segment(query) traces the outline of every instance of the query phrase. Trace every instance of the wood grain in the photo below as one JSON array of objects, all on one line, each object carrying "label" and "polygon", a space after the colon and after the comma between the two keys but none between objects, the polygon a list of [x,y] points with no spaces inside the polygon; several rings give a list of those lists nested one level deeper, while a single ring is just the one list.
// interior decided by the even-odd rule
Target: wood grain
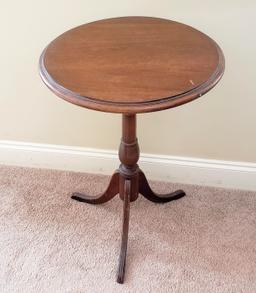
[{"label": "wood grain", "polygon": [[202,95],[212,88],[220,79],[224,70],[224,56],[216,43],[204,34],[186,25],[163,19],[144,17],[124,17],[99,21],[80,26],[65,33],[52,42],[43,52],[40,59],[40,75],[47,86],[60,97],[68,101],[81,106],[101,111],[123,113],[122,132],[122,137],[119,150],[119,158],[121,163],[117,172],[113,175],[109,185],[105,192],[97,197],[93,197],[79,193],[73,194],[72,199],[79,201],[94,204],[100,204],[109,201],[118,193],[124,202],[123,209],[123,223],[121,247],[117,277],[117,282],[123,283],[124,279],[129,225],[130,202],[135,201],[140,193],[149,200],[154,202],[163,203],[178,199],[184,196],[185,192],[181,190],[165,195],[156,194],[150,187],[144,174],[137,165],[139,158],[139,147],[136,134],[136,114],[144,112],[157,111],[177,106],[190,101]]},{"label": "wood grain", "polygon": [[117,282],[121,284],[124,282],[126,264],[126,260],[128,241],[129,226],[130,208],[130,203],[131,185],[131,181],[127,178],[124,183],[124,193],[123,198],[124,196],[123,205],[123,211],[122,232],[121,245],[120,252],[118,265],[117,276]]},{"label": "wood grain", "polygon": [[177,106],[190,101],[204,94],[218,82],[224,72],[224,57],[218,45],[208,36],[189,26],[169,20],[149,17],[122,17],[93,22],[75,28],[63,34],[54,40],[44,51],[40,59],[40,75],[49,88],[59,96],[75,104],[100,111],[124,113],[135,113],[155,111]]}]

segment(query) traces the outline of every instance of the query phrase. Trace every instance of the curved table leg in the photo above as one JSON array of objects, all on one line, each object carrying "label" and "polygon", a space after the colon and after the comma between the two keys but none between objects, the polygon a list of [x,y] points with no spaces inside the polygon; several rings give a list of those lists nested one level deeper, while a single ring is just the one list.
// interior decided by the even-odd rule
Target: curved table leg
[{"label": "curved table leg", "polygon": [[131,185],[131,181],[129,180],[125,180],[124,191],[123,212],[122,235],[121,248],[120,252],[118,269],[117,274],[117,282],[121,284],[124,282],[125,269],[126,259],[127,247],[128,237],[129,223],[130,205]]},{"label": "curved table leg", "polygon": [[182,190],[178,190],[169,194],[162,195],[154,192],[149,185],[144,173],[140,170],[139,173],[139,193],[143,195],[144,197],[153,202],[160,203],[165,203],[174,200],[176,200],[186,195],[184,191]]},{"label": "curved table leg", "polygon": [[85,194],[77,193],[73,193],[71,197],[73,199],[78,201],[87,203],[92,204],[99,204],[104,203],[112,199],[115,195],[119,193],[119,173],[117,170],[113,175],[107,188],[105,192],[97,196],[90,196]]}]

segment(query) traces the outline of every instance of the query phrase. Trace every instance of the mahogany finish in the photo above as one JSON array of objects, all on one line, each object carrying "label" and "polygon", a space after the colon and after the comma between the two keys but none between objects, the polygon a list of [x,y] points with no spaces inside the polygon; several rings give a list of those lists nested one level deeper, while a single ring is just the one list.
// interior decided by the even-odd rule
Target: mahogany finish
[{"label": "mahogany finish", "polygon": [[122,137],[119,149],[119,156],[121,163],[118,170],[113,175],[105,192],[95,197],[79,193],[73,193],[71,198],[78,201],[93,204],[99,204],[104,203],[112,199],[118,192],[120,197],[124,201],[123,214],[122,237],[117,278],[117,282],[122,283],[124,280],[125,267],[128,236],[129,218],[130,202],[135,201],[138,197],[139,193],[149,200],[156,203],[164,203],[181,198],[186,195],[183,190],[178,190],[170,194],[162,195],[156,193],[151,189],[147,180],[143,172],[139,168],[137,164],[139,157],[139,147],[136,135],[136,115],[131,115],[123,114],[122,133]]},{"label": "mahogany finish", "polygon": [[148,17],[124,17],[98,21],[83,25],[66,32],[53,41],[43,52],[40,59],[40,75],[47,86],[55,93],[62,98],[77,105],[101,111],[122,113],[122,137],[119,149],[120,166],[113,175],[105,192],[95,197],[79,193],[73,193],[72,199],[82,202],[93,204],[100,204],[108,201],[118,194],[123,201],[123,212],[122,237],[117,277],[117,282],[123,283],[124,279],[129,225],[130,203],[136,200],[140,194],[149,200],[156,203],[164,203],[184,197],[185,193],[182,189],[166,195],[156,194],[150,187],[144,174],[137,164],[140,152],[136,134],[136,114],[146,112],[162,110],[183,104],[201,96],[217,84],[224,72],[224,57],[218,45],[206,35],[186,25],[168,20]]},{"label": "mahogany finish", "polygon": [[206,35],[189,26],[169,20],[149,17],[123,17],[97,21],[83,25],[66,32],[50,43],[43,53],[40,60],[40,72],[43,79],[49,88],[62,98],[75,104],[100,111],[123,113],[135,113],[156,111],[173,107],[190,101],[202,95],[214,86],[222,76],[224,67],[224,57],[218,45]]},{"label": "mahogany finish", "polygon": [[115,195],[119,193],[119,173],[117,170],[113,175],[107,188],[104,193],[101,194],[95,197],[96,196],[92,196],[79,193],[76,192],[72,194],[71,198],[81,202],[84,202],[92,204],[101,204],[106,202],[112,199]]},{"label": "mahogany finish", "polygon": [[122,234],[121,247],[120,251],[119,262],[117,273],[117,282],[122,284],[124,282],[125,268],[126,261],[127,247],[128,240],[129,222],[130,209],[130,205],[131,197],[130,199],[131,193],[131,180],[127,179],[126,179],[124,183],[124,194],[123,209],[123,213]]}]

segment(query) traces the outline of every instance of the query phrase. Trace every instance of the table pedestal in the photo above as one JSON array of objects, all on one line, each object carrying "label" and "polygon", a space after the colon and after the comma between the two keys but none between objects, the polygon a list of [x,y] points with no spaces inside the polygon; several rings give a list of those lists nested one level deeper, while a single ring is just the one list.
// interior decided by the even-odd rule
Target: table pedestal
[{"label": "table pedestal", "polygon": [[114,173],[106,190],[104,193],[96,197],[78,193],[74,193],[71,198],[78,201],[93,204],[99,204],[104,203],[112,199],[115,195],[119,194],[121,199],[123,200],[123,212],[122,235],[121,248],[119,260],[119,264],[117,274],[117,283],[123,283],[124,279],[126,257],[128,236],[130,203],[138,198],[139,193],[149,200],[158,203],[164,203],[181,198],[186,195],[183,190],[178,190],[172,193],[164,195],[157,194],[151,189],[147,180],[143,172],[139,168],[137,164],[139,157],[139,147],[136,135],[136,115],[123,114],[122,138],[119,150],[119,158],[121,162],[118,170]]}]

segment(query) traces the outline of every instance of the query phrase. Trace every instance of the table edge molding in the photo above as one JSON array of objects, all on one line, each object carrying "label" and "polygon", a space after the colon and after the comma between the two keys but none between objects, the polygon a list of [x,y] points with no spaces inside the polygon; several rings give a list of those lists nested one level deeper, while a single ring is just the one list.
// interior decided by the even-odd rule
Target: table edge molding
[{"label": "table edge molding", "polygon": [[161,99],[145,102],[131,103],[113,102],[96,99],[84,96],[67,89],[54,80],[47,71],[44,62],[44,58],[47,47],[45,48],[40,57],[39,64],[39,73],[41,78],[47,87],[59,97],[69,102],[82,107],[104,112],[133,114],[151,112],[163,110],[170,108],[176,107],[194,100],[202,96],[215,86],[220,80],[224,73],[225,65],[225,59],[222,51],[216,42],[211,39],[215,43],[219,58],[218,66],[214,72],[208,80],[196,87],[186,92],[181,93],[177,95],[168,97],[164,97]]}]

